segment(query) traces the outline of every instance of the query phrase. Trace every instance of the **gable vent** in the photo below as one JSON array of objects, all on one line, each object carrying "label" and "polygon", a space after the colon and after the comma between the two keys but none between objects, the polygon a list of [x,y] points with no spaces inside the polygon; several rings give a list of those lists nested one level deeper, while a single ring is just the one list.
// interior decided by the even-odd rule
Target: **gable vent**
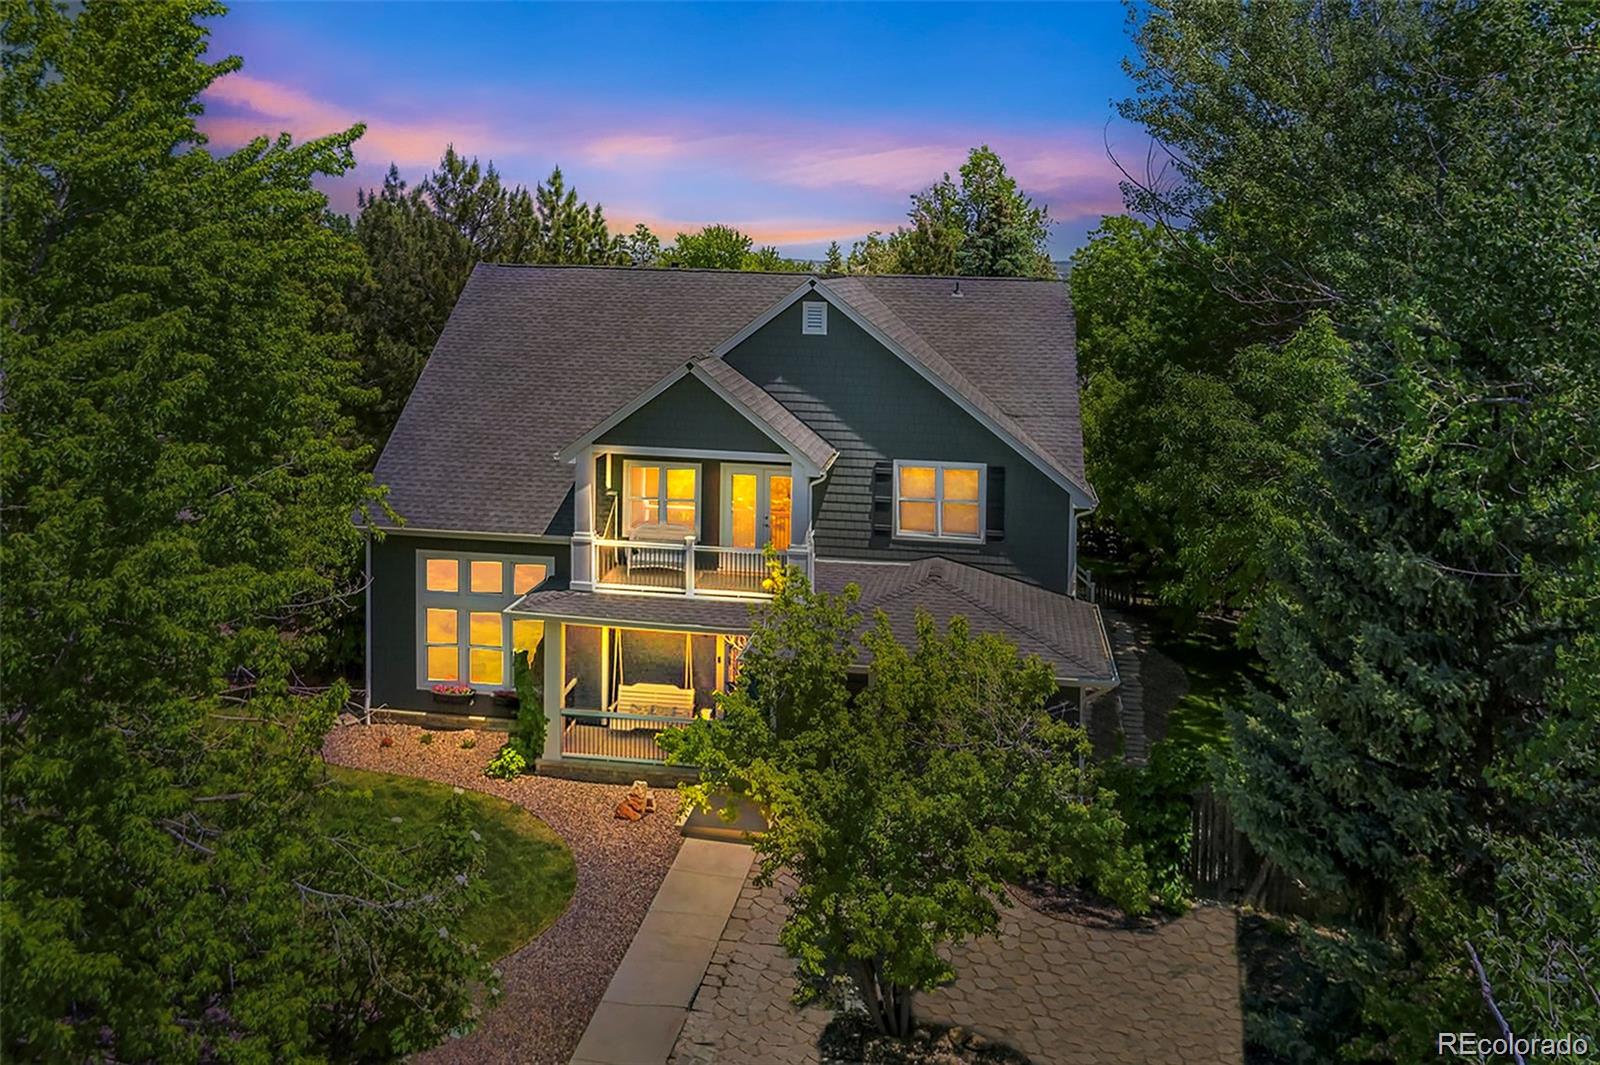
[{"label": "gable vent", "polygon": [[802,304],[802,335],[827,335],[827,303],[819,301],[807,301]]}]

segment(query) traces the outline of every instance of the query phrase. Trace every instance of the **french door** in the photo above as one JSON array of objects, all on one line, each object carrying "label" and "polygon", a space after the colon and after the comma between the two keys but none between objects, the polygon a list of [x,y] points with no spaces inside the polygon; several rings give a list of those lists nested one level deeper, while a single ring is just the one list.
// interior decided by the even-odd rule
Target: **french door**
[{"label": "french door", "polygon": [[782,468],[732,465],[723,467],[722,544],[727,547],[756,549],[765,547],[769,541],[777,550],[788,550],[792,540],[792,479],[790,473]]}]

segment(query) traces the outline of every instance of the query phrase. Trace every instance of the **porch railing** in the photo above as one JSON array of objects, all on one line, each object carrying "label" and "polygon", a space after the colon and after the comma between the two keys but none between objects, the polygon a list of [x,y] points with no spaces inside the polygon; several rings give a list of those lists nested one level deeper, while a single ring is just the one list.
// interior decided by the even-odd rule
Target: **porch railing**
[{"label": "porch railing", "polygon": [[665,754],[655,740],[662,732],[690,724],[687,718],[584,710],[562,710],[562,757],[631,762],[664,762]]},{"label": "porch railing", "polygon": [[[762,586],[767,576],[765,555],[761,549],[732,548],[700,544],[690,535],[680,542],[599,538],[593,540],[595,556],[594,572],[596,585],[622,590],[661,591],[703,596],[766,597],[771,593]],[[792,557],[790,551],[779,551],[779,561],[787,565]]]}]

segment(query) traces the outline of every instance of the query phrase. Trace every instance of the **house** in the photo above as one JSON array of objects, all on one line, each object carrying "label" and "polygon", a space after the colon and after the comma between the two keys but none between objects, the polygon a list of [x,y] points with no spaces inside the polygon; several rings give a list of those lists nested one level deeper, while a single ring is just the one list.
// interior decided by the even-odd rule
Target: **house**
[{"label": "house", "polygon": [[[822,277],[792,274],[480,264],[467,284],[376,468],[402,524],[378,520],[387,531],[368,548],[367,694],[374,713],[498,715],[489,693],[512,687],[513,653],[527,649],[541,676],[549,729],[543,769],[576,772],[608,762],[659,762],[655,735],[712,709],[714,694],[731,683],[763,589],[765,545],[827,590],[858,584],[866,610],[884,609],[896,631],[909,637],[919,607],[941,621],[965,614],[974,630],[999,632],[1053,668],[1068,712],[1118,681],[1098,607],[1080,595],[1076,522],[1097,500],[1083,473],[1071,304],[1060,281],[900,276]],[[478,693],[470,707],[441,706],[434,684],[468,684]]]}]

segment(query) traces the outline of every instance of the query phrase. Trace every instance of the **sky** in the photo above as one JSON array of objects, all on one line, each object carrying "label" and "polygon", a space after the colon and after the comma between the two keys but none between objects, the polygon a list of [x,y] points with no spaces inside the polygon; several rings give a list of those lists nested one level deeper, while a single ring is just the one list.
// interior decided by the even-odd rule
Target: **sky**
[{"label": "sky", "polygon": [[791,255],[820,256],[831,239],[842,243],[903,223],[910,195],[960,166],[970,146],[986,143],[998,151],[1027,193],[1050,208],[1052,255],[1065,258],[1103,214],[1122,210],[1115,157],[1126,165],[1144,159],[1145,138],[1116,116],[1114,104],[1131,92],[1120,62],[1129,49],[1121,4],[769,4],[295,3],[242,0],[212,24],[211,56],[240,55],[245,65],[207,89],[202,127],[220,150],[283,131],[307,138],[366,122],[354,172],[322,183],[335,209],[353,211],[357,189],[378,185],[392,160],[413,184],[429,173],[446,146],[495,164],[506,180],[531,186],[558,164],[583,199],[601,202],[614,231],[643,221],[664,238],[714,222],[731,224]]}]

